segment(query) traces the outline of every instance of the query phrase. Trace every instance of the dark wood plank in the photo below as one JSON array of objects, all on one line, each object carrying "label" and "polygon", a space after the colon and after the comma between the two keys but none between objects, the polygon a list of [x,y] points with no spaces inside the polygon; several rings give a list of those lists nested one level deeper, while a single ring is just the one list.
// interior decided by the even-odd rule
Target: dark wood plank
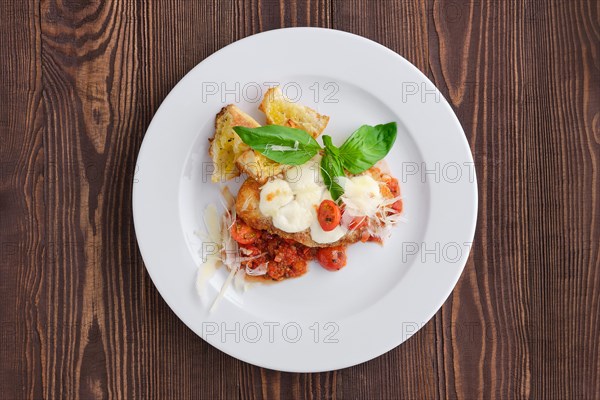
[{"label": "dark wood plank", "polygon": [[236,0],[236,33],[239,38],[264,31],[280,28],[302,26],[331,27],[331,5],[329,1],[325,0],[293,0],[289,1],[281,0]]},{"label": "dark wood plank", "polygon": [[529,130],[526,170],[531,177],[527,186],[528,225],[530,266],[525,276],[529,293],[527,321],[537,329],[526,327],[531,355],[531,375],[542,379],[531,379],[531,397],[600,398],[600,279],[600,208],[598,166],[600,155],[598,120],[600,113],[600,3],[579,0],[571,2],[555,1],[548,7],[533,7],[531,14],[533,21],[526,25],[526,34],[532,38],[532,45],[524,49],[525,68],[524,79],[539,83],[523,92],[526,96],[524,129]]},{"label": "dark wood plank", "polygon": [[0,82],[0,358],[0,398],[40,398],[42,391],[42,366],[40,360],[41,339],[39,335],[40,323],[37,307],[44,275],[45,204],[44,198],[45,178],[43,138],[43,118],[41,72],[41,36],[39,20],[39,5],[37,1],[24,2],[2,2],[0,9],[2,21],[0,25],[0,46],[2,50]]},{"label": "dark wood plank", "polygon": [[441,359],[440,392],[447,398],[481,397],[516,398],[597,398],[600,394],[598,367],[600,361],[598,327],[599,290],[598,229],[598,143],[596,119],[600,110],[600,75],[598,71],[598,3],[585,1],[515,2],[494,3],[465,1],[451,2],[433,1],[430,28],[430,63],[437,85],[453,105],[462,123],[476,158],[480,196],[479,221],[472,258],[451,297],[436,318],[439,323],[439,355]]},{"label": "dark wood plank", "polygon": [[357,34],[373,40],[397,52],[416,66],[427,75],[429,74],[428,57],[428,37],[429,11],[426,2],[415,0],[398,0],[376,1],[354,0],[349,1],[333,0],[332,7],[333,28]]},{"label": "dark wood plank", "polygon": [[131,218],[131,187],[135,171],[135,159],[145,130],[158,105],[176,82],[197,63],[234,37],[216,37],[215,10],[212,4],[199,2],[92,2],[85,4],[49,1],[42,4],[44,106],[47,112],[45,143],[48,173],[51,183],[47,185],[48,230],[47,240],[54,244],[46,271],[43,298],[39,306],[47,315],[42,336],[43,395],[47,398],[148,398],[231,397],[237,394],[237,387],[227,384],[237,377],[237,361],[206,344],[182,324],[167,307],[149,280],[137,251]]},{"label": "dark wood plank", "polygon": [[[0,47],[3,51],[0,95],[0,397],[5,398],[477,398],[600,398],[600,283],[598,170],[600,145],[600,5],[595,0],[506,2],[389,0],[376,2],[364,0],[145,1],[52,1],[0,2]],[[435,82],[459,116],[475,156],[478,173],[480,208],[475,247],[456,289],[436,317],[402,346],[370,362],[344,370],[318,374],[290,374],[258,368],[236,360],[209,346],[184,326],[161,299],[145,271],[135,243],[130,208],[136,156],[146,128],[158,106],[177,81],[198,62],[220,48],[250,34],[279,27],[308,25],[338,28],[368,37],[402,54]]]}]

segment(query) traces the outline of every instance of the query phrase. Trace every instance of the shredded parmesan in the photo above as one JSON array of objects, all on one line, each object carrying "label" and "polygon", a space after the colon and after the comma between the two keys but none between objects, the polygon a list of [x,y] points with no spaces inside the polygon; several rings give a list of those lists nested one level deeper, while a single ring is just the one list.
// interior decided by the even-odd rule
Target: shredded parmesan
[{"label": "shredded parmesan", "polygon": [[229,209],[234,209],[235,203],[235,198],[227,186],[224,186],[221,191],[224,199],[225,199],[225,203],[226,209],[231,210]]},{"label": "shredded parmesan", "polygon": [[204,214],[204,221],[206,228],[208,232],[208,238],[215,243],[221,242],[221,228],[219,222],[218,212],[216,206],[213,204],[211,204],[206,207]]},{"label": "shredded parmesan", "polygon": [[211,313],[215,310],[217,305],[224,295],[227,289],[230,285],[235,275],[238,270],[236,269],[231,269],[229,274],[222,287],[218,295],[215,299],[210,309],[209,308],[209,313]]},{"label": "shredded parmesan", "polygon": [[223,216],[222,224],[223,230],[221,249],[221,254],[223,262],[227,268],[231,270],[238,269],[240,265],[239,254],[239,245],[233,238],[230,232],[231,228],[235,222],[235,218],[234,213],[227,212]]},{"label": "shredded parmesan", "polygon": [[[231,229],[236,220],[236,212],[234,206],[235,202],[228,201],[226,197],[225,201],[233,206],[230,208],[226,208],[219,225],[216,215],[216,207],[210,206],[210,210],[205,216],[205,223],[210,233],[209,236],[214,238],[219,237],[218,246],[218,255],[213,255],[209,259],[211,263],[210,265],[206,263],[202,265],[202,269],[198,274],[196,287],[199,294],[203,293],[203,287],[208,279],[212,276],[211,270],[216,268],[221,263],[227,267],[229,274],[218,295],[213,302],[209,312],[214,311],[229,286],[233,282],[236,289],[244,291],[250,286],[244,283],[248,268],[242,267],[243,264],[263,256],[265,253],[251,256],[251,251],[239,246],[238,242],[231,236]],[[254,275],[260,275],[266,273],[266,265],[263,270],[260,265]]]},{"label": "shredded parmesan", "polygon": [[[345,205],[340,224],[349,230],[352,223],[356,218],[367,219],[367,232],[372,236],[382,239],[390,238],[391,233],[391,227],[405,218],[402,215],[397,213],[392,207],[395,202],[402,199],[398,196],[390,199],[376,198],[367,198],[361,199],[351,195],[346,191],[341,198]],[[351,181],[347,178],[340,178],[339,181],[343,186],[347,186]],[[360,227],[360,223],[355,225]]]},{"label": "shredded parmesan", "polygon": [[246,290],[245,279],[245,270],[243,269],[239,269],[236,273],[234,277],[234,281],[233,284],[236,290],[243,292]]},{"label": "shredded parmesan", "polygon": [[380,204],[374,218],[370,220],[367,229],[370,235],[385,239],[389,238],[391,234],[391,227],[405,218],[400,214],[395,212],[390,206],[402,198],[399,196],[391,199],[387,199]]},{"label": "shredded parmesan", "polygon": [[244,202],[241,208],[242,211],[246,211],[248,208],[252,200],[252,197],[247,197]]},{"label": "shredded parmesan", "polygon": [[261,276],[266,274],[268,270],[268,262],[269,264],[268,260],[265,264],[264,262],[254,269],[253,269],[246,267],[246,274],[250,276]]},{"label": "shredded parmesan", "polygon": [[200,265],[197,272],[196,285],[196,290],[199,296],[203,295],[205,287],[207,283],[212,277],[216,271],[221,262],[220,256],[215,255],[209,255],[204,263]]},{"label": "shredded parmesan", "polygon": [[279,151],[297,151],[299,148],[299,143],[300,142],[296,141],[294,143],[294,147],[287,146],[281,145],[267,144],[265,147],[266,150]]}]

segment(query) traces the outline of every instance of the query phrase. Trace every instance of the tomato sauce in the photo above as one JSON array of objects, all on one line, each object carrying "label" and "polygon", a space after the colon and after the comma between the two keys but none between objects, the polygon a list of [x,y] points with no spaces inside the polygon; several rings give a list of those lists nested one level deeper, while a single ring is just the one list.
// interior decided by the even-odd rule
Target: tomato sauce
[{"label": "tomato sauce", "polygon": [[271,234],[266,231],[257,231],[258,235],[251,245],[239,245],[250,252],[249,256],[254,256],[264,253],[259,257],[243,263],[243,266],[251,269],[255,269],[260,265],[268,262],[267,267],[267,273],[261,277],[265,279],[280,280],[300,276],[307,272],[308,261],[315,258],[316,250],[289,239],[284,239],[276,235]]}]

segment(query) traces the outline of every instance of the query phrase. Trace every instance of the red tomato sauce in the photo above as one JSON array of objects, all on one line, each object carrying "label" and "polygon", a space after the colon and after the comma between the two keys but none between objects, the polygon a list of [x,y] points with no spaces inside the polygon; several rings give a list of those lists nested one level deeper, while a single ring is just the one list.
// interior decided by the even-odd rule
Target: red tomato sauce
[{"label": "red tomato sauce", "polygon": [[257,231],[258,235],[255,241],[250,245],[239,245],[252,252],[249,256],[253,256],[265,253],[259,257],[242,264],[250,269],[255,269],[260,265],[268,262],[267,273],[261,277],[265,279],[278,280],[300,276],[307,272],[308,261],[316,257],[316,249],[310,248],[292,240],[282,238],[276,235],[271,234],[266,231]]}]

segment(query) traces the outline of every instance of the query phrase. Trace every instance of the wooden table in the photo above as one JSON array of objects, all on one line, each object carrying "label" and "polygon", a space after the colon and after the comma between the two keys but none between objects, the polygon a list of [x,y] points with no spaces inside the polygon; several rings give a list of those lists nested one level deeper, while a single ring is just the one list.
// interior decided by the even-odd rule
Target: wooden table
[{"label": "wooden table", "polygon": [[[0,398],[128,398],[132,399],[235,398],[499,398],[600,399],[600,2],[593,0],[508,1],[428,0],[197,1],[3,0],[0,6],[0,48],[3,54],[0,81],[0,248]],[[131,214],[131,190],[137,152],[153,114],[175,83],[195,65],[223,46],[253,33],[281,27],[308,25],[341,29],[369,37],[403,55],[429,77],[449,100],[464,128],[476,161],[480,206],[475,245],[461,279],[445,305],[426,326],[403,345],[370,362],[343,370],[316,374],[293,374],[261,369],[232,358],[205,343],[174,316],[151,283],[137,249]]]}]

